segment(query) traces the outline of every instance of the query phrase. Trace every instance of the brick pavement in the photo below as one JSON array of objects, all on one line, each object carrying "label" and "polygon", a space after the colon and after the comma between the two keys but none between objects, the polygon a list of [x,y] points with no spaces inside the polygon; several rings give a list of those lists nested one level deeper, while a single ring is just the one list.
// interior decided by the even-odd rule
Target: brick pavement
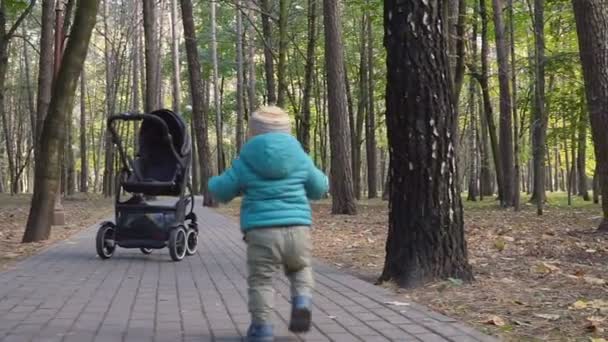
[{"label": "brick pavement", "polygon": [[[93,227],[20,263],[13,269],[0,273],[0,341],[63,341],[67,342],[108,341],[241,341],[249,324],[246,302],[245,265],[245,247],[235,222],[208,209],[198,208],[201,233],[199,253],[178,263],[171,262],[167,250],[154,251],[149,257],[136,250],[118,249],[112,259],[102,261],[95,255],[94,238],[97,227]],[[317,263],[312,332],[298,337],[286,331],[289,313],[289,287],[282,275],[276,280],[277,296],[274,323],[278,341],[497,341],[450,318],[433,312],[415,303],[405,306],[387,305],[396,298],[390,291],[375,286],[323,264]]]}]

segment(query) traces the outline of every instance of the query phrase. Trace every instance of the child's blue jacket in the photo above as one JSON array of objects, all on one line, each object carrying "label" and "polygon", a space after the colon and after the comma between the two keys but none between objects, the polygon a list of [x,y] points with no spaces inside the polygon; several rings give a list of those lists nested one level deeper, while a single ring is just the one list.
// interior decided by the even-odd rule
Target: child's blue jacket
[{"label": "child's blue jacket", "polygon": [[328,192],[328,180],[324,173],[315,167],[312,160],[305,152],[298,141],[292,135],[280,133],[269,133],[254,137],[242,147],[239,158],[234,161],[231,168],[225,171],[222,175],[214,177],[209,181],[209,190],[214,198],[222,202],[228,202],[241,193],[244,195],[241,207],[241,229],[245,231],[256,228],[303,225],[308,226],[312,225],[311,209],[308,201],[320,199]]}]

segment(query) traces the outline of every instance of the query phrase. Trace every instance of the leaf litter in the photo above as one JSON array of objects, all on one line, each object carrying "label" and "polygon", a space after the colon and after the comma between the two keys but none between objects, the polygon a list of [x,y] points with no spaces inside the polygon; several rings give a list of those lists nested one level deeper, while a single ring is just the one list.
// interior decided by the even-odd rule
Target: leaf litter
[{"label": "leaf litter", "polygon": [[51,228],[51,235],[48,240],[40,242],[22,244],[21,239],[24,232],[30,205],[31,195],[18,195],[12,196],[5,194],[0,194],[0,271],[10,267],[20,260],[35,253],[56,242],[65,240],[109,215],[112,209],[111,201],[96,195],[87,196],[79,194],[67,199],[62,202],[65,211],[66,225]]},{"label": "leaf litter", "polygon": [[[486,333],[498,336],[507,341],[598,341],[608,338],[608,284],[608,235],[595,233],[601,217],[597,216],[597,208],[591,207],[570,209],[548,207],[544,216],[538,217],[532,206],[526,206],[519,212],[501,209],[493,205],[465,207],[465,224],[470,262],[475,272],[475,282],[462,284],[457,278],[435,283],[414,290],[396,289],[405,302],[418,302],[446,315],[463,321]],[[384,261],[388,222],[388,204],[379,200],[359,202],[357,216],[331,215],[331,205],[329,201],[313,204],[314,225],[313,234],[315,256],[365,280],[375,282],[381,273]],[[220,208],[225,213],[238,217],[238,204]]]}]

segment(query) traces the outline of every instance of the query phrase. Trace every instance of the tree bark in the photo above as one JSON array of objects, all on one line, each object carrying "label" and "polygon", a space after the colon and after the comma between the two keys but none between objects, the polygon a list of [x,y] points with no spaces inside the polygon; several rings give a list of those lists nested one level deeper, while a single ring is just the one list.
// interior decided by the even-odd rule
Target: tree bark
[{"label": "tree bark", "polygon": [[181,92],[180,69],[179,42],[179,37],[177,21],[178,20],[177,15],[177,0],[171,0],[171,24],[172,42],[171,46],[173,67],[173,85],[172,89],[173,93],[173,110],[176,114],[181,112]]},{"label": "tree bark", "polygon": [[368,60],[367,62],[368,82],[367,86],[368,106],[366,121],[366,138],[367,174],[368,198],[371,199],[378,197],[377,190],[377,153],[376,130],[376,120],[375,109],[374,88],[375,84],[374,79],[375,74],[374,69],[374,60],[373,31],[372,18],[368,13],[367,30],[367,41],[368,51],[367,56]]},{"label": "tree bark", "polygon": [[584,201],[590,201],[590,198],[588,190],[588,180],[586,172],[586,156],[587,134],[587,128],[589,123],[586,112],[581,112],[581,117],[578,124],[578,139],[577,164],[578,186],[578,195],[583,198]]},{"label": "tree bark", "polygon": [[[255,58],[256,54],[255,43],[255,34],[256,36],[252,21],[247,26],[247,42],[248,40],[247,49],[247,76],[248,87],[247,85],[248,96],[249,114],[253,113],[257,107],[256,76],[256,67]],[[256,0],[250,0],[250,5],[249,16],[252,17],[253,10],[254,4]]]},{"label": "tree bark", "polygon": [[346,98],[346,93],[343,46],[341,32],[340,0],[324,0],[325,63],[326,63],[329,118],[331,157],[331,179],[332,213],[353,215],[357,212],[354,193],[351,165],[351,154],[348,148],[350,139],[349,135]]},{"label": "tree bark", "polygon": [[45,119],[41,137],[41,148],[40,159],[35,171],[35,187],[29,216],[22,242],[30,242],[48,239],[55,197],[59,187],[60,176],[59,157],[63,152],[64,147],[63,138],[66,134],[65,120],[67,113],[71,112],[79,75],[81,74],[90,39],[96,20],[98,1],[82,1],[78,1],[74,22],[53,91],[47,118]]},{"label": "tree bark", "polygon": [[144,28],[145,50],[146,89],[145,106],[145,111],[148,113],[153,111],[159,109],[159,105],[160,81],[159,76],[160,60],[157,29],[158,25],[157,14],[156,1],[143,0],[143,18]]},{"label": "tree bark", "polygon": [[297,131],[299,136],[298,139],[306,152],[310,152],[310,134],[312,114],[311,113],[311,102],[313,83],[313,74],[315,67],[315,54],[317,38],[317,25],[316,21],[317,17],[317,0],[308,0],[308,40],[306,54],[306,60],[304,78],[304,86],[302,100],[302,111],[300,121],[300,126]]},{"label": "tree bark", "polygon": [[544,65],[545,61],[544,28],[544,0],[534,0],[534,19],[535,53],[535,73],[534,118],[532,127],[533,131],[532,136],[534,172],[534,192],[538,215],[542,215],[545,198],[545,156],[547,117],[545,111],[545,69]]},{"label": "tree bark", "polygon": [[515,212],[520,210],[521,193],[520,166],[519,158],[520,152],[520,131],[517,108],[517,72],[515,49],[515,36],[514,17],[513,0],[508,0],[509,14],[509,31],[510,45],[511,67],[511,71],[512,105],[513,126],[514,148],[514,193],[513,202]]},{"label": "tree bark", "polygon": [[502,182],[501,203],[504,207],[509,207],[513,206],[513,186],[514,182],[513,175],[514,169],[513,140],[511,98],[509,84],[508,52],[505,37],[505,27],[503,22],[502,9],[503,11],[502,0],[492,0],[493,7],[495,30],[497,60],[499,68],[498,79],[499,77],[500,103],[500,119],[499,132],[500,136],[499,147],[502,168],[501,173]]},{"label": "tree bark", "polygon": [[600,200],[600,196],[601,188],[600,188],[598,171],[597,166],[594,173],[593,182],[593,203],[595,204],[599,204]]},{"label": "tree bark", "polygon": [[608,8],[603,0],[573,0],[573,4],[577,28],[587,101],[590,117],[592,134],[594,142],[602,200],[603,214],[604,218],[600,226],[600,230],[608,232],[608,134],[606,134],[608,118]]},{"label": "tree bark", "polygon": [[236,47],[237,79],[237,89],[236,100],[237,104],[236,139],[236,150],[238,154],[244,142],[244,126],[245,108],[244,104],[245,100],[245,92],[243,58],[244,60],[243,51],[243,28],[241,8],[241,0],[237,0],[236,7]]},{"label": "tree bark", "polygon": [[[503,173],[502,162],[500,156],[497,132],[496,126],[494,120],[491,98],[490,99],[488,80],[489,76],[488,67],[488,55],[489,51],[488,34],[488,15],[485,0],[480,0],[480,14],[482,22],[481,73],[480,81],[484,106],[485,118],[485,123],[488,129],[492,154],[494,162],[499,197],[502,198],[503,186]],[[481,178],[487,177],[484,173]]]},{"label": "tree bark", "polygon": [[277,76],[278,80],[278,92],[277,105],[282,108],[285,106],[287,87],[286,83],[287,79],[286,75],[287,67],[286,59],[287,55],[288,39],[288,31],[287,33],[288,24],[289,6],[290,0],[279,0],[279,49],[278,72]]},{"label": "tree bark", "polygon": [[214,107],[216,115],[216,133],[217,165],[218,173],[223,172],[224,168],[223,132],[223,126],[221,113],[220,92],[218,82],[219,74],[219,70],[217,54],[216,11],[216,0],[211,0],[211,49],[213,69],[213,83],[214,103]]},{"label": "tree bark", "polygon": [[401,287],[415,287],[437,279],[454,278],[469,280],[473,278],[468,259],[464,229],[462,205],[456,177],[456,158],[454,154],[454,141],[457,124],[450,81],[446,39],[442,32],[442,0],[427,2],[423,0],[385,0],[384,5],[385,43],[387,50],[387,77],[386,112],[389,145],[391,150],[390,159],[390,194],[389,229],[386,247],[386,260],[380,281],[395,280]]},{"label": "tree bark", "polygon": [[192,117],[196,134],[195,134],[200,170],[200,183],[204,200],[203,201],[203,206],[212,206],[215,204],[208,191],[208,182],[212,175],[211,153],[210,153],[208,137],[208,124],[207,111],[205,111],[205,91],[202,79],[202,70],[199,58],[194,20],[193,15],[192,0],[180,0],[184,33],[186,51],[188,64],[189,79],[192,102]]},{"label": "tree bark", "polygon": [[262,15],[262,26],[264,45],[265,76],[266,81],[267,103],[272,104],[276,104],[277,102],[276,89],[274,75],[274,55],[272,49],[273,49],[272,28],[270,17],[272,12],[272,8],[270,0],[260,0],[260,4]]},{"label": "tree bark", "polygon": [[80,189],[81,192],[86,193],[88,192],[88,176],[89,178],[88,170],[87,139],[87,132],[86,127],[87,123],[86,114],[86,83],[85,72],[84,67],[81,73],[80,94],[80,137],[80,152],[81,166]]}]

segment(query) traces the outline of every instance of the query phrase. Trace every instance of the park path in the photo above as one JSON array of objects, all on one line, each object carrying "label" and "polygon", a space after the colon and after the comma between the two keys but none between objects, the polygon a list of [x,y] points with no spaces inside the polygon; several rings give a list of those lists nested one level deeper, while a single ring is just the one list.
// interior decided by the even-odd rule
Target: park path
[{"label": "park path", "polygon": [[[166,249],[145,256],[137,250],[118,249],[113,258],[103,261],[96,256],[94,241],[96,227],[92,227],[77,235],[19,263],[13,269],[0,273],[0,341],[68,341],[72,342],[103,341],[241,341],[249,324],[246,300],[245,245],[235,222],[211,210],[200,207],[197,211],[201,233],[198,254],[178,263],[172,262]],[[414,303],[407,305],[386,304],[396,300],[392,293],[321,263],[315,263],[316,291],[314,296],[313,331],[298,337],[287,332],[289,287],[282,276],[276,280],[277,295],[276,299],[275,328],[278,341],[496,341],[452,319],[436,313]]]}]

